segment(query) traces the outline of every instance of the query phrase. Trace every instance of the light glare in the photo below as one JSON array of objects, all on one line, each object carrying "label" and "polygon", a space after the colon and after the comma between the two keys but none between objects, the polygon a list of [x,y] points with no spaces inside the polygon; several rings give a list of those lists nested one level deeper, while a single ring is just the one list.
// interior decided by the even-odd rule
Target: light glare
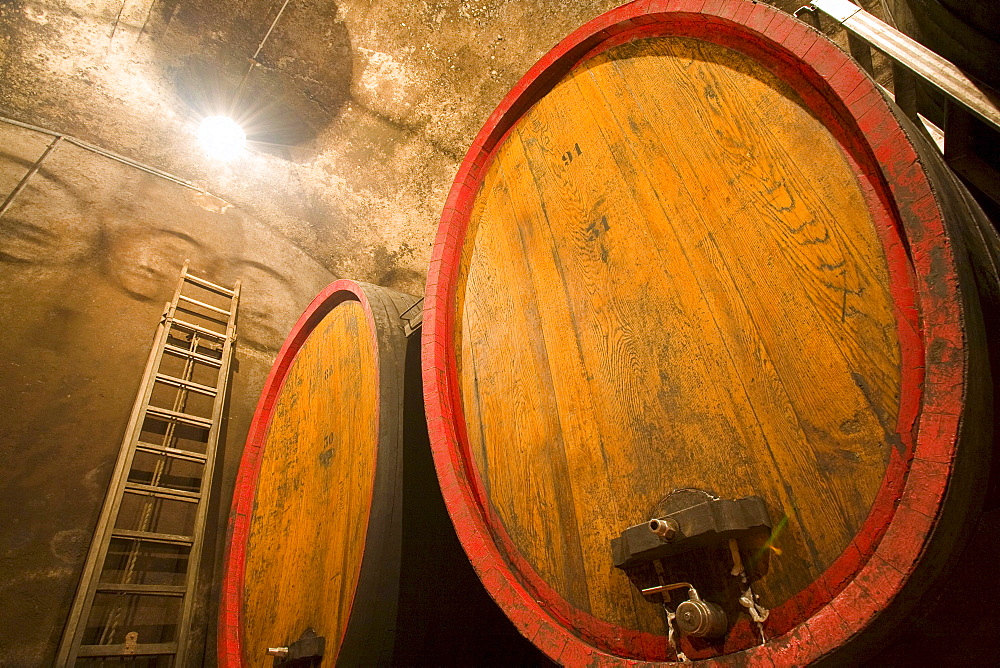
[{"label": "light glare", "polygon": [[244,131],[233,119],[223,116],[212,116],[204,119],[199,128],[197,136],[205,151],[212,157],[226,161],[232,160],[242,154],[246,146],[246,135]]}]

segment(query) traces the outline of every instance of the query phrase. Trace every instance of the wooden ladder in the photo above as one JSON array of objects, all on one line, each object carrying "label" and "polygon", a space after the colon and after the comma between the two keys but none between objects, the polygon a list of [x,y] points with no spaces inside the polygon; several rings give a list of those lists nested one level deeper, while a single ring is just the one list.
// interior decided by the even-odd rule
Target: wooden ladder
[{"label": "wooden ladder", "polygon": [[240,293],[239,280],[232,290],[190,274],[185,263],[173,300],[166,305],[135,401],[101,513],[57,655],[56,666],[70,666],[85,658],[148,657],[153,665],[185,667],[189,662],[186,658],[215,459],[236,334],[236,316]]}]

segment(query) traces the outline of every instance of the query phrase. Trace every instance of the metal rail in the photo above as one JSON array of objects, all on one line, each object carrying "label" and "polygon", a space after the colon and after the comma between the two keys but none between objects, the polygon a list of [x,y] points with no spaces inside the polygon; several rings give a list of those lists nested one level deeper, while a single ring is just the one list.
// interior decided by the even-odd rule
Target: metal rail
[{"label": "metal rail", "polygon": [[128,165],[145,172],[206,195],[221,199],[195,184],[163,171],[66,134],[6,117],[0,115],[0,122],[54,137],[83,149]]},{"label": "metal rail", "polygon": [[[854,39],[859,39],[881,51],[895,63],[905,68],[977,117],[996,131],[1000,131],[1000,109],[994,101],[996,94],[981,87],[966,76],[952,63],[879,19],[848,0],[813,0],[810,5],[843,26]],[[864,65],[864,61],[854,54],[855,48],[852,44],[851,53]]]},{"label": "metal rail", "polygon": [[894,99],[900,110],[926,132],[943,155],[946,163],[966,184],[974,187],[982,195],[1000,205],[1000,164],[992,148],[1000,141],[1000,93],[969,78],[953,64],[848,0],[814,0],[794,14],[820,28],[820,13],[834,20],[846,30],[851,56],[874,77],[873,50],[883,53],[891,63],[892,91],[882,88],[883,93]]}]

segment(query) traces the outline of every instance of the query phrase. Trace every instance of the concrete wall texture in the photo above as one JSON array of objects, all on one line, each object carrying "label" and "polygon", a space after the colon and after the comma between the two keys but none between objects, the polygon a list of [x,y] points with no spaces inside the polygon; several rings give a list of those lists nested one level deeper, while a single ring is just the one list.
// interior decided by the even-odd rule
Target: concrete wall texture
[{"label": "concrete wall texture", "polygon": [[[280,0],[5,0],[0,3],[0,115],[70,135],[197,184],[203,193],[63,141],[0,222],[0,643],[0,666],[49,666],[55,653],[163,304],[170,297],[185,258],[197,273],[224,284],[244,281],[237,363],[203,570],[195,640],[213,663],[214,603],[232,485],[248,424],[274,354],[301,310],[321,287],[338,276],[366,280],[419,296],[441,207],[466,147],[504,94],[538,58],[573,29],[615,5],[617,0],[291,0],[252,67],[250,61],[282,4]],[[0,199],[8,195],[52,140],[48,135],[0,123]],[[203,156],[193,137],[200,118],[230,111],[245,124],[252,151],[229,164]],[[801,1],[772,3],[790,11]]]},{"label": "concrete wall texture", "polygon": [[[195,273],[228,286],[241,279],[245,294],[239,314],[239,337],[225,437],[219,454],[222,465],[213,499],[196,628],[201,641],[211,622],[212,574],[220,557],[235,470],[260,388],[282,339],[313,294],[333,278],[331,273],[256,219],[228,203],[64,142],[60,143],[0,222],[0,321],[5,325],[0,341],[0,453],[4,472],[0,479],[0,569],[4,574],[0,590],[0,666],[38,666],[50,664],[71,602],[164,303],[171,298],[185,259]],[[8,193],[51,138],[9,126],[0,126],[0,185]]]}]

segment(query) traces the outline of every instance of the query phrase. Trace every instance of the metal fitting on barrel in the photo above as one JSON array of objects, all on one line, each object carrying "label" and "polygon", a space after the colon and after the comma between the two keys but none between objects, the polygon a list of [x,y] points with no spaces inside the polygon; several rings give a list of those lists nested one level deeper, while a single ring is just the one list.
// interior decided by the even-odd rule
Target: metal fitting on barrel
[{"label": "metal fitting on barrel", "polygon": [[674,539],[679,531],[679,526],[676,520],[672,518],[655,518],[650,520],[648,524],[650,531],[666,541],[670,541]]},{"label": "metal fitting on barrel", "polygon": [[725,612],[719,605],[702,600],[693,598],[678,605],[675,612],[675,619],[680,632],[686,636],[710,638],[718,638],[724,636],[728,629],[728,620]]}]

